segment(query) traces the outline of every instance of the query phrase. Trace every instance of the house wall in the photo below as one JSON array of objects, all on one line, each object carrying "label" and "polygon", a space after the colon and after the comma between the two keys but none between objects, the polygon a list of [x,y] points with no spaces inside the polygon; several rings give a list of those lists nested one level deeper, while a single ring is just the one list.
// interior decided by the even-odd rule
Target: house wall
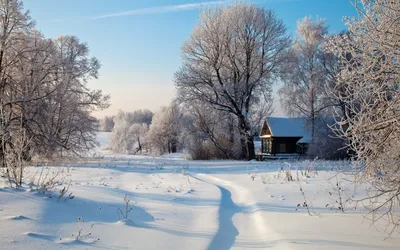
[{"label": "house wall", "polygon": [[296,144],[299,139],[302,139],[299,137],[280,137],[278,138],[274,138],[273,149],[273,154],[292,154],[297,153],[297,146]]},{"label": "house wall", "polygon": [[270,152],[271,155],[280,154],[292,154],[297,153],[297,141],[301,139],[301,137],[275,137],[267,139],[262,139],[262,152],[265,153],[265,146],[267,141],[271,141],[272,143],[272,152]]}]

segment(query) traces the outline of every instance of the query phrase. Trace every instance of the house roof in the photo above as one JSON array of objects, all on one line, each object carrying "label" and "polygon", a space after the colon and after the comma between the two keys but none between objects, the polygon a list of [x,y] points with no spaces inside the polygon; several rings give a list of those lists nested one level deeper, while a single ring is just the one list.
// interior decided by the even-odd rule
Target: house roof
[{"label": "house roof", "polygon": [[273,137],[302,137],[297,143],[309,143],[311,140],[311,129],[307,126],[307,122],[306,118],[286,118],[272,117],[268,117],[266,120],[267,125],[268,125],[270,130]]}]

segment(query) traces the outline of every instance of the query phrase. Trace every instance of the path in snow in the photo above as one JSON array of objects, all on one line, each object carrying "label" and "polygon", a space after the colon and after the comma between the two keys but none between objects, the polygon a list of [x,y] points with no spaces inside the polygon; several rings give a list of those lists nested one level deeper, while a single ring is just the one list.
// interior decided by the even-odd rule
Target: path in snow
[{"label": "path in snow", "polygon": [[[247,189],[235,183],[205,174],[197,174],[195,178],[218,187],[221,192],[221,200],[219,210],[219,226],[218,230],[210,244],[207,250],[226,249],[230,249],[235,246],[235,243],[241,243],[239,245],[244,246],[247,244],[261,243],[267,245],[267,236],[274,237],[277,234],[270,230],[260,212],[260,209],[254,198]],[[235,226],[235,218],[241,222],[236,224],[239,226]],[[249,232],[256,232],[256,235],[249,235]],[[249,228],[254,228],[255,226],[256,230],[249,230]]]},{"label": "path in snow", "polygon": [[222,187],[217,185],[220,190],[221,194],[221,198],[218,216],[219,216],[218,225],[218,230],[207,249],[210,250],[220,250],[231,249],[239,232],[233,223],[233,216],[241,210],[232,200],[230,191]]}]

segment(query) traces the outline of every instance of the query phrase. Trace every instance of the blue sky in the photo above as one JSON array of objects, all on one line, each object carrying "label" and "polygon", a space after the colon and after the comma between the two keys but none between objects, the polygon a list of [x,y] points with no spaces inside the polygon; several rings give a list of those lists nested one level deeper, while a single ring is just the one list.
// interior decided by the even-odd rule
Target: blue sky
[{"label": "blue sky", "polygon": [[[92,55],[98,58],[101,62],[102,66],[99,79],[90,82],[89,87],[98,88],[111,95],[111,107],[107,110],[95,113],[98,117],[115,114],[119,109],[130,111],[141,108],[148,108],[155,111],[160,107],[168,104],[174,95],[173,73],[180,67],[180,47],[190,34],[197,20],[202,6],[215,4],[219,0],[66,0],[24,0],[24,6],[31,11],[31,15],[37,22],[37,28],[47,37],[55,38],[62,35],[76,35],[82,41],[88,43]],[[290,33],[294,35],[297,20],[308,15],[327,19],[331,33],[338,33],[346,28],[342,20],[342,16],[354,16],[356,13],[349,0],[254,0],[249,2],[275,10],[278,17],[284,20]],[[277,101],[276,106],[277,115],[282,115]]]}]

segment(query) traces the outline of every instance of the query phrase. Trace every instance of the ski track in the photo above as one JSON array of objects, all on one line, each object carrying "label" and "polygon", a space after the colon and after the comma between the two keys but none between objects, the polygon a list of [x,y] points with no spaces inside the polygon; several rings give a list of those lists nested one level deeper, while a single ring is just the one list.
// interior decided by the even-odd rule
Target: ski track
[{"label": "ski track", "polygon": [[[250,224],[255,226],[257,234],[253,240],[259,243],[264,243],[266,246],[268,232],[271,232],[261,213],[262,209],[258,205],[251,193],[245,188],[235,183],[206,174],[197,174],[192,177],[215,186],[219,188],[221,192],[221,198],[219,214],[219,229],[207,250],[227,249],[231,249],[241,232],[240,228],[235,227],[233,220],[233,216],[236,214],[242,213],[249,217]],[[233,237],[234,241],[230,244],[220,245],[216,245],[215,242],[230,242]],[[230,222],[235,229],[235,230],[226,230],[227,228]],[[225,235],[219,231],[225,230]],[[231,198],[235,196],[235,201]],[[229,216],[231,218],[225,218]],[[226,235],[226,233],[230,234]]]}]

